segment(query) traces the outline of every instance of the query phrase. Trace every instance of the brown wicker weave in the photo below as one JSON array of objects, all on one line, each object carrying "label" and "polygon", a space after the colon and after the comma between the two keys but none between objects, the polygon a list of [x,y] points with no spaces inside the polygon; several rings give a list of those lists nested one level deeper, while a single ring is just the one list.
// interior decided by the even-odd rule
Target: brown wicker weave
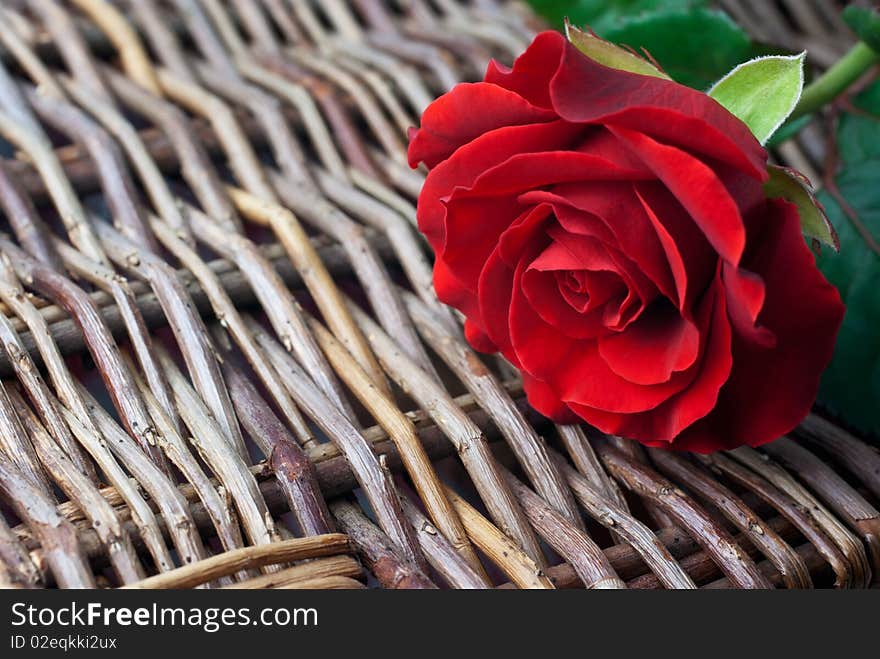
[{"label": "brown wicker weave", "polygon": [[[4,0],[0,9],[0,135],[16,150],[0,161],[0,201],[11,235],[0,238],[0,371],[0,585],[12,587],[457,588],[866,587],[880,563],[880,456],[874,448],[819,416],[809,416],[792,439],[707,457],[653,451],[579,427],[556,427],[528,410],[517,375],[506,363],[476,355],[463,340],[458,317],[433,294],[429,253],[415,228],[414,204],[424,177],[405,163],[406,134],[428,102],[460,81],[479,78],[490,56],[509,62],[541,27],[521,4],[491,0]],[[827,66],[851,40],[825,2],[723,2],[756,36],[809,51],[814,63]],[[775,155],[820,181],[824,142],[819,124],[778,149]]]}]

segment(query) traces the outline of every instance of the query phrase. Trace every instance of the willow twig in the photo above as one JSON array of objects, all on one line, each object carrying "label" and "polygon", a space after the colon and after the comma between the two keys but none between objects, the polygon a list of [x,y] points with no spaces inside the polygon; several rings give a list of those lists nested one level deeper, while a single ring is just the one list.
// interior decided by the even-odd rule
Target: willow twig
[{"label": "willow twig", "polygon": [[450,488],[447,487],[447,494],[461,517],[472,540],[518,587],[528,589],[554,589],[553,584],[545,575],[540,566],[512,542],[510,538],[506,535]]},{"label": "willow twig", "polygon": [[[81,424],[74,414],[67,412],[66,417],[71,427],[83,443],[89,442],[89,449],[93,456],[102,450],[111,450],[134,478],[149,495],[161,514],[176,549],[180,561],[185,564],[198,560],[207,554],[189,511],[188,503],[170,478],[151,463],[115,422],[83,388],[82,395],[87,402],[90,414],[95,418],[103,434],[97,437]],[[155,538],[155,544],[162,539],[152,514],[140,513],[145,525],[150,522],[149,531]],[[120,490],[119,481],[126,478],[124,473],[118,472],[115,479],[111,478],[111,482]],[[165,570],[174,566],[169,560],[167,567],[157,560],[158,568]],[[111,473],[103,465],[108,462],[105,458],[101,470],[110,477]],[[133,511],[135,507],[129,504]]]},{"label": "willow twig", "polygon": [[194,384],[223,431],[222,435],[242,457],[246,457],[246,450],[205,325],[195,310],[189,296],[174,270],[161,258],[133,243],[107,225],[99,222],[95,226],[111,258],[122,267],[126,267],[148,282],[156,294],[168,318]]},{"label": "willow twig", "polygon": [[721,569],[734,583],[743,588],[771,588],[770,584],[758,570],[754,563],[733,540],[725,529],[716,524],[703,509],[698,506],[678,488],[648,468],[629,458],[624,453],[609,445],[599,442],[597,451],[607,468],[632,491],[654,502],[677,523],[690,532],[702,547],[717,560]]},{"label": "willow twig", "polygon": [[868,549],[875,575],[880,569],[880,512],[857,491],[810,451],[787,437],[783,437],[776,441],[765,446],[764,450],[798,475],[801,481],[807,485],[830,506],[851,529],[861,536]]},{"label": "willow twig", "polygon": [[479,570],[475,569],[452,544],[421,512],[407,497],[401,496],[401,504],[404,514],[416,530],[416,535],[426,559],[435,570],[450,586],[460,589],[482,589],[491,587],[491,584],[481,565]]},{"label": "willow twig", "polygon": [[382,469],[378,459],[362,436],[347,417],[312,384],[308,376],[275,340],[270,337],[255,321],[249,320],[249,326],[256,339],[274,362],[278,371],[289,391],[302,409],[321,429],[347,458],[366,495],[382,529],[408,559],[420,566],[423,560],[412,529],[403,517],[394,486],[387,473]]},{"label": "willow twig", "polygon": [[387,392],[388,388],[384,376],[362,334],[352,319],[334,282],[295,215],[278,204],[269,204],[237,188],[228,188],[228,192],[241,213],[250,220],[270,226],[280,241],[310,292],[325,321],[338,339],[370,375],[374,383]]},{"label": "willow twig", "polygon": [[[98,481],[93,465],[85,458],[70,431],[53,399],[51,392],[29,354],[24,348],[17,334],[13,329],[5,315],[0,314],[0,341],[27,396],[36,409],[42,422],[55,442],[57,446],[81,474],[93,483]],[[8,283],[0,274],[0,288],[8,288]]]},{"label": "willow twig", "polygon": [[370,342],[377,357],[391,378],[415,400],[443,429],[455,447],[479,494],[493,519],[526,553],[543,568],[545,560],[534,535],[520,508],[499,471],[497,463],[489,451],[485,438],[480,430],[457,406],[440,384],[421,369],[362,311],[352,303],[348,306]]},{"label": "willow twig", "polygon": [[155,432],[142,400],[133,382],[131,373],[121,361],[113,338],[94,302],[83,290],[55,271],[35,261],[10,242],[0,239],[0,249],[9,259],[18,277],[30,287],[50,298],[71,315],[79,330],[96,364],[113,403],[127,431],[159,466],[164,468],[165,464],[161,453],[155,446]]},{"label": "willow twig", "polygon": [[20,476],[32,484],[32,488],[45,493],[45,499],[49,501],[53,500],[52,488],[23,427],[4,383],[0,380],[0,455],[9,460],[13,468],[17,470]]},{"label": "willow twig", "polygon": [[[66,410],[66,420],[74,434],[99,467],[109,483],[112,484],[127,506],[133,521],[158,570],[165,571],[174,568],[174,562],[166,545],[151,508],[141,495],[135,483],[128,476],[111,453],[103,436],[96,434],[80,422],[74,414]],[[151,487],[149,481],[141,481],[161,510],[165,499],[160,489]],[[153,467],[151,475],[162,474],[137,447],[137,452],[145,463]],[[120,428],[118,434],[109,441],[121,439],[126,443],[133,442]],[[174,494],[179,495],[176,489],[172,487]]]},{"label": "willow twig", "polygon": [[532,525],[541,536],[560,556],[571,564],[587,588],[596,589],[614,589],[625,588],[625,585],[617,575],[596,543],[581,528],[572,525],[570,521],[549,505],[539,496],[505,469],[504,474],[514,493],[517,497]]},{"label": "willow twig", "polygon": [[154,219],[151,225],[155,234],[160,241],[187,269],[202,288],[209,300],[215,316],[231,335],[249,363],[256,373],[277,407],[283,414],[287,423],[295,430],[300,441],[307,442],[311,439],[311,433],[286,391],[278,380],[277,374],[271,364],[253,340],[231,298],[224,288],[219,277],[191,246],[177,236],[171,227]]},{"label": "willow twig", "polygon": [[47,238],[49,234],[42,219],[37,213],[30,198],[21,187],[16,177],[4,161],[0,158],[0,203],[19,243],[24,249],[37,259],[54,269],[58,270],[62,267],[60,259]]},{"label": "willow twig", "polygon": [[80,507],[101,540],[120,583],[129,583],[143,578],[144,572],[138,560],[129,534],[117,517],[116,512],[101,495],[97,488],[88,480],[64,454],[58,451],[54,442],[25,402],[13,390],[10,394],[41,463],[64,493]]},{"label": "willow twig", "polygon": [[342,534],[327,534],[305,538],[300,538],[273,543],[268,545],[248,547],[229,551],[171,571],[142,580],[127,587],[134,589],[186,589],[243,570],[281,564],[293,561],[339,554],[349,550],[349,538]]},{"label": "willow twig", "polygon": [[563,457],[555,452],[551,454],[558,463],[574,494],[587,513],[594,519],[610,530],[614,531],[632,547],[667,588],[682,589],[696,588],[694,583],[652,531],[640,521],[619,507],[593,486],[573,468],[567,465]]},{"label": "willow twig", "polygon": [[880,452],[875,447],[860,441],[847,432],[815,414],[810,414],[799,426],[798,431],[807,437],[809,441],[826,450],[831,458],[844,466],[860,480],[876,497],[880,497]]},{"label": "willow twig", "polygon": [[330,508],[340,528],[347,533],[350,541],[368,568],[383,587],[393,589],[432,589],[436,587],[424,573],[420,566],[401,553],[399,547],[367,519],[356,506],[345,501],[337,501],[330,504]]},{"label": "willow twig", "polygon": [[681,484],[699,496],[708,504],[718,508],[725,517],[776,567],[788,588],[812,588],[812,583],[809,572],[796,552],[771,529],[769,529],[743,501],[727,488],[711,478],[684,459],[680,458],[668,451],[649,449],[652,461],[663,474]]},{"label": "willow twig", "polygon": [[72,524],[59,515],[52,500],[28,478],[24,476],[6,456],[0,453],[0,491],[7,502],[39,540],[43,557],[57,584],[63,588],[95,588],[94,579],[78,539],[76,530]]},{"label": "willow twig", "polygon": [[847,558],[853,569],[854,585],[866,587],[871,581],[871,568],[862,543],[805,488],[781,467],[767,457],[748,447],[741,447],[729,452],[732,457],[764,477],[807,509],[823,531],[835,542]]},{"label": "willow twig", "polygon": [[335,530],[330,514],[318,485],[313,465],[296,443],[284,426],[244,374],[225,360],[223,367],[232,398],[242,424],[253,440],[269,459],[269,464],[288,500],[291,510],[296,518],[300,528],[305,535],[317,535]]},{"label": "willow twig", "polygon": [[17,588],[36,588],[42,583],[42,577],[19,539],[9,527],[4,517],[0,514],[0,588],[8,589]]},{"label": "willow twig", "polygon": [[547,454],[544,442],[533,429],[495,377],[486,367],[475,352],[468,348],[459,334],[448,331],[442,321],[435,316],[427,306],[410,293],[401,292],[408,310],[420,333],[473,394],[481,406],[492,416],[510,445],[519,463],[538,493],[575,528],[584,528],[570,490]]},{"label": "willow twig", "polygon": [[170,391],[166,380],[154,357],[152,347],[153,341],[147,329],[146,324],[128,280],[109,269],[92,261],[80,252],[57,240],[54,245],[69,271],[102,290],[109,292],[113,298],[130,340],[132,349],[152,391],[168,414],[179,426],[179,420],[172,404]]},{"label": "willow twig", "polygon": [[847,587],[852,583],[852,571],[848,559],[834,541],[823,531],[812,517],[808,510],[765,478],[745,466],[721,453],[700,457],[701,461],[755,494],[768,503],[795,526],[810,543],[814,545],[832,568],[836,576],[836,586]]},{"label": "willow twig", "polygon": [[226,498],[221,497],[214,485],[204,472],[200,464],[191,452],[178,427],[174,424],[143,381],[137,379],[137,384],[158,431],[158,443],[170,462],[180,470],[187,482],[191,497],[200,501],[207,524],[212,527],[225,550],[242,547],[243,543],[237,517]]},{"label": "willow twig", "polygon": [[476,571],[481,572],[482,567],[470,543],[460,520],[446,497],[439,479],[430,460],[418,440],[414,425],[389,397],[373,385],[367,373],[363,371],[341,344],[337,342],[325,327],[313,319],[310,325],[317,340],[340,376],[388,435],[395,444],[416,489],[430,516],[456,549]]},{"label": "willow twig", "polygon": [[165,370],[175,396],[179,413],[192,434],[191,440],[206,463],[210,466],[234,501],[249,541],[255,545],[269,544],[277,540],[275,524],[254,478],[248,469],[244,459],[238,453],[229,450],[229,444],[217,422],[164,349],[160,347],[158,351],[160,362]]},{"label": "willow twig", "polygon": [[343,577],[351,579],[363,579],[363,569],[356,559],[346,554],[341,555],[314,559],[307,561],[273,574],[261,575],[250,580],[233,584],[225,588],[229,589],[261,590],[266,589],[287,588],[303,585],[316,579],[325,579],[329,577]]},{"label": "willow twig", "polygon": [[586,435],[583,427],[579,425],[557,425],[556,429],[563,444],[572,462],[580,473],[598,490],[610,498],[623,510],[629,510],[628,505],[617,483],[610,478],[602,466]]}]

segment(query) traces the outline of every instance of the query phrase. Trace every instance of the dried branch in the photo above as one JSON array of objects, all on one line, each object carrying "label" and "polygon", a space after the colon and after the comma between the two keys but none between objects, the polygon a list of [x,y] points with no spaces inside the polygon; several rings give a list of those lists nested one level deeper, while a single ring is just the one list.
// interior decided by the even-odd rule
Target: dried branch
[{"label": "dried branch", "polygon": [[28,478],[24,476],[6,456],[0,453],[0,490],[7,502],[38,539],[41,547],[43,557],[57,584],[62,588],[95,588],[95,582],[77,537],[76,529],[57,512],[54,502]]},{"label": "dried branch", "polygon": [[339,375],[358,399],[387,433],[397,448],[406,469],[429,515],[455,548],[475,570],[482,573],[482,567],[467,537],[464,527],[444,493],[442,485],[428,457],[418,439],[413,423],[397,406],[394,401],[373,385],[367,373],[362,370],[352,357],[324,326],[313,319],[309,326]]},{"label": "dried branch", "polygon": [[348,555],[341,555],[314,559],[301,563],[277,573],[260,576],[250,580],[227,586],[228,589],[237,589],[260,590],[265,589],[288,588],[302,585],[316,579],[325,579],[331,577],[343,577],[353,579],[363,579],[363,569],[356,559]]},{"label": "dried branch", "polygon": [[504,474],[513,492],[517,497],[532,525],[545,541],[564,559],[570,563],[587,588],[606,589],[626,588],[624,584],[614,571],[599,547],[582,528],[573,526],[570,521],[550,506],[539,496],[508,471],[504,470]]},{"label": "dried branch", "polygon": [[42,577],[30,557],[28,553],[16,535],[9,527],[4,517],[0,514],[0,588],[8,589],[15,588],[35,588],[40,586],[42,582]]},{"label": "dried branch", "polygon": [[592,485],[572,467],[568,466],[563,457],[557,453],[551,452],[576,497],[588,515],[610,530],[614,531],[632,547],[667,588],[680,589],[696,588],[694,584],[664,545],[650,529],[626,511],[620,508]]},{"label": "dried branch", "polygon": [[388,474],[381,468],[379,460],[363,437],[347,418],[312,383],[308,376],[280,345],[273,339],[253,320],[249,319],[249,326],[255,338],[273,361],[288,390],[302,409],[320,428],[347,458],[377,518],[379,525],[407,559],[420,566],[423,560],[411,527],[403,518],[395,488]]},{"label": "dried branch", "polygon": [[418,564],[400,553],[399,546],[375,526],[363,515],[358,507],[345,501],[337,501],[330,504],[330,508],[339,526],[348,536],[349,540],[368,568],[383,587],[393,589],[432,589],[436,587],[425,574]]},{"label": "dried branch", "polygon": [[99,491],[58,448],[36,416],[16,392],[11,391],[10,396],[18,412],[41,463],[61,490],[79,506],[100,539],[120,583],[130,583],[143,578],[144,571],[138,559],[129,534],[120,522],[113,507],[102,497]]},{"label": "dried branch", "polygon": [[94,225],[111,258],[122,267],[126,267],[149,283],[156,294],[169,321],[193,382],[222,430],[222,435],[243,459],[247,455],[245,447],[206,327],[194,307],[175,270],[159,257],[128,240],[104,223],[99,222]]},{"label": "dried branch", "polygon": [[234,502],[248,538],[253,545],[260,545],[274,542],[278,539],[275,524],[254,478],[248,469],[244,459],[236,451],[230,451],[229,441],[215,419],[164,349],[159,346],[158,355],[173,390],[179,413],[192,434],[191,440],[201,456],[214,472]]},{"label": "dried branch", "polygon": [[[81,474],[93,483],[97,483],[97,477],[93,466],[83,455],[54,402],[52,394],[37,368],[5,315],[0,314],[0,341],[27,396],[36,409],[39,416],[57,446]],[[6,277],[0,274],[0,291],[9,297],[20,294],[20,289],[9,285]],[[0,266],[1,273],[5,266]]]},{"label": "dried branch", "polygon": [[649,449],[649,454],[654,464],[663,474],[681,484],[702,498],[706,503],[715,507],[762,553],[779,572],[788,588],[812,588],[812,583],[809,572],[795,550],[773,531],[767,527],[754,512],[735,494],[684,459],[677,456],[669,451]]},{"label": "dried branch", "polygon": [[408,310],[420,333],[473,394],[479,403],[492,417],[507,440],[519,463],[538,493],[574,527],[583,530],[583,524],[570,490],[554,464],[548,457],[544,441],[534,430],[497,380],[481,361],[478,355],[465,344],[457,330],[454,334],[447,330],[443,322],[436,317],[427,306],[410,293],[401,292]]},{"label": "dried branch", "polygon": [[401,496],[401,506],[406,517],[416,530],[416,535],[426,559],[435,570],[450,586],[460,589],[481,589],[490,588],[491,584],[480,563],[479,570],[475,569],[462,555],[458,549],[429,521],[407,497]]},{"label": "dried branch", "polygon": [[160,241],[180,262],[200,285],[207,296],[216,317],[231,335],[268,392],[278,409],[282,411],[286,421],[296,432],[300,441],[307,442],[311,440],[311,433],[283,386],[279,382],[277,374],[269,361],[253,340],[232,300],[224,288],[219,276],[201,258],[195,250],[175,234],[171,227],[154,219],[151,225],[155,234]]},{"label": "dried branch", "polygon": [[[94,434],[80,422],[74,414],[67,410],[66,417],[72,429],[97,461],[97,454],[110,450],[147,493],[161,515],[176,549],[179,560],[184,564],[203,558],[207,553],[189,511],[188,503],[179,491],[174,482],[148,459],[87,391],[81,387],[82,396],[87,402],[90,415],[95,418],[101,431],[101,435]],[[150,543],[147,533],[151,535],[153,543],[157,546],[163,538],[151,511],[137,510],[144,501],[138,501],[136,505],[129,503],[132,513],[132,518],[137,524],[148,547]],[[99,463],[103,471],[121,494],[125,485],[131,485],[123,471],[114,468],[115,474],[103,466],[108,463],[111,469],[116,463],[105,456]],[[175,567],[169,558],[167,566],[157,559],[157,567],[163,571]],[[138,495],[138,491],[133,488],[126,501]],[[138,516],[144,521],[138,523]]]},{"label": "dried branch", "polygon": [[268,545],[248,547],[229,551],[165,573],[144,579],[126,587],[136,589],[181,589],[190,588],[239,571],[282,564],[287,562],[340,554],[348,551],[350,547],[348,537],[342,534],[327,534],[276,542]]},{"label": "dried branch", "polygon": [[512,542],[511,539],[451,489],[447,487],[447,493],[465,525],[469,535],[476,545],[518,586],[525,589],[554,589],[553,584],[545,575],[540,566]]},{"label": "dried branch", "polygon": [[836,544],[819,526],[807,510],[786,493],[780,490],[768,480],[732,459],[719,452],[710,456],[699,456],[701,461],[755,494],[768,503],[795,526],[811,544],[815,546],[832,568],[836,576],[836,585],[842,588],[849,587],[852,581],[851,567],[847,558]]},{"label": "dried branch", "polygon": [[445,432],[455,447],[489,513],[504,533],[518,543],[528,556],[542,567],[546,564],[543,555],[523,513],[499,471],[498,465],[488,448],[485,438],[480,430],[459,408],[439,383],[417,366],[366,314],[353,304],[349,304],[349,308],[370,342],[372,349],[389,376],[425,410]]},{"label": "dried branch", "polygon": [[858,478],[875,496],[880,497],[880,451],[876,448],[860,441],[850,434],[821,417],[811,414],[800,425],[798,431],[806,436],[808,440],[826,450],[832,459],[839,462]]},{"label": "dried branch", "polygon": [[691,533],[702,547],[715,558],[723,572],[740,588],[771,588],[770,584],[757,569],[754,563],[733,540],[724,528],[715,523],[708,514],[673,484],[646,467],[633,460],[620,451],[606,443],[598,443],[597,452],[607,468],[632,491],[653,501],[678,524]]},{"label": "dried branch", "polygon": [[290,507],[304,535],[317,535],[334,531],[332,519],[318,485],[314,467],[284,426],[244,374],[225,360],[223,366],[232,399],[244,428],[269,459],[269,464],[287,498]]},{"label": "dried branch", "polygon": [[213,528],[225,550],[242,547],[243,543],[237,518],[228,500],[220,495],[212,482],[204,472],[201,465],[192,454],[182,434],[172,422],[144,382],[138,379],[137,384],[158,431],[158,443],[170,462],[180,470],[187,482],[190,496],[189,500],[199,500],[204,513],[205,526]]},{"label": "dried branch", "polygon": [[844,554],[852,567],[854,585],[867,587],[871,579],[871,569],[862,543],[816,499],[813,495],[782,468],[767,457],[748,447],[742,447],[733,451],[728,452],[732,457],[764,477],[807,509],[822,529],[838,546]]},{"label": "dried branch", "polygon": [[161,468],[165,468],[164,458],[155,446],[155,431],[145,410],[142,399],[133,382],[131,373],[120,359],[117,347],[95,304],[87,294],[65,277],[32,259],[10,242],[0,239],[0,249],[9,259],[18,277],[30,287],[51,299],[71,315],[77,326],[96,364],[113,403],[128,432]]},{"label": "dried branch", "polygon": [[324,319],[337,338],[356,359],[377,386],[388,392],[387,382],[366,341],[349,314],[341,295],[327,269],[295,215],[279,205],[266,203],[239,189],[226,188],[240,212],[251,221],[270,226],[280,241],[310,292]]},{"label": "dried branch", "polygon": [[869,552],[874,572],[880,571],[880,512],[858,492],[815,455],[789,438],[784,437],[764,447],[764,451],[780,461],[782,465],[795,472],[803,483],[807,485],[830,506],[851,529],[861,536]]}]

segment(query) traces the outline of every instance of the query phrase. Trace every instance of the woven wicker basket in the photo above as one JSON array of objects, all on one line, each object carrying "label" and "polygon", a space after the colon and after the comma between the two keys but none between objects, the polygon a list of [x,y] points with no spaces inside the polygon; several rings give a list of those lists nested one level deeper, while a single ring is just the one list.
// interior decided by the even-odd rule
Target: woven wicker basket
[{"label": "woven wicker basket", "polygon": [[[540,26],[521,4],[494,0],[124,0],[4,0],[1,10],[0,131],[8,147],[0,164],[0,203],[5,215],[0,264],[0,371],[0,585],[11,587],[458,588],[866,587],[880,562],[880,456],[873,447],[815,414],[789,440],[707,457],[653,451],[579,427],[557,427],[528,411],[517,375],[506,363],[476,355],[462,339],[459,319],[433,294],[429,253],[416,230],[414,205],[424,176],[405,165],[406,131],[431,99],[462,81],[479,78],[489,57],[512,61]],[[827,66],[852,39],[824,2],[722,2],[755,36],[796,49],[808,48],[814,61]],[[818,123],[773,155],[821,181],[824,140]]]}]

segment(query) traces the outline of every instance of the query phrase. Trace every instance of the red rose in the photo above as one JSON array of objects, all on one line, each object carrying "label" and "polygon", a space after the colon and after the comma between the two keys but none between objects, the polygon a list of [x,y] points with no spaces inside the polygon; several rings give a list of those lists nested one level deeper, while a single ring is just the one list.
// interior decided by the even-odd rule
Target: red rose
[{"label": "red rose", "polygon": [[477,351],[502,353],[521,371],[530,403],[543,414],[564,423],[582,419],[603,431],[655,445],[703,452],[767,442],[792,429],[807,413],[815,397],[820,374],[829,361],[844,309],[837,292],[821,275],[802,236],[796,207],[763,195],[768,155],[745,125],[707,95],[667,80],[611,69],[588,59],[556,32],[541,33],[511,69],[492,62],[482,83],[460,85],[427,108],[409,146],[410,163],[424,162],[431,169],[418,202],[419,225],[436,252],[434,275],[438,297],[466,314],[465,335]]}]

